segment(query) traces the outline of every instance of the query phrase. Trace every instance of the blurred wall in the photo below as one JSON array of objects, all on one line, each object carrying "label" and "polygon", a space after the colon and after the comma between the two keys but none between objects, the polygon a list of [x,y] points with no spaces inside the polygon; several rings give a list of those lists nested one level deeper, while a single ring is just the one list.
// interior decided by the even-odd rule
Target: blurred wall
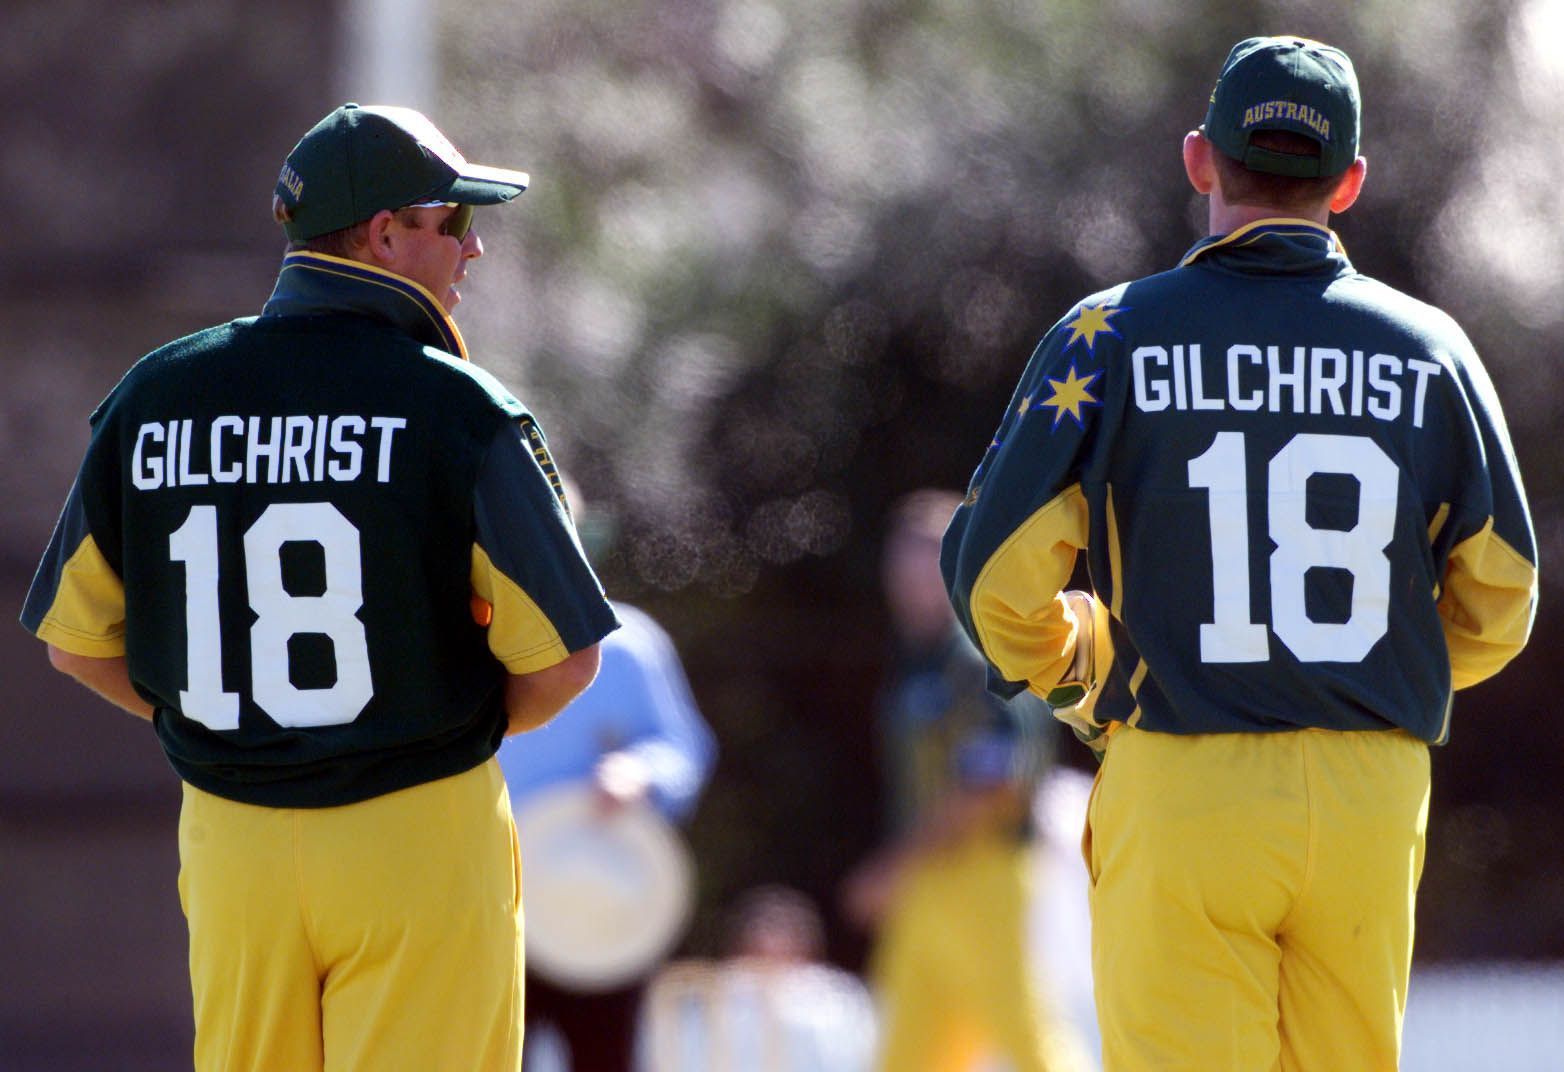
[{"label": "blurred wall", "polygon": [[176,897],[178,784],[149,729],[51,671],[40,645],[13,623],[87,440],[87,415],[137,356],[162,342],[211,322],[256,312],[269,290],[282,245],[268,208],[276,170],[298,136],[334,103],[335,6],[288,0],[259,5],[230,0],[104,3],[93,0],[10,0],[0,8],[0,35],[8,53],[0,71],[0,164],[12,226],[0,250],[0,481],[5,503],[0,536],[0,873],[0,1066],[9,1072],[188,1068],[191,1033],[184,922]]}]

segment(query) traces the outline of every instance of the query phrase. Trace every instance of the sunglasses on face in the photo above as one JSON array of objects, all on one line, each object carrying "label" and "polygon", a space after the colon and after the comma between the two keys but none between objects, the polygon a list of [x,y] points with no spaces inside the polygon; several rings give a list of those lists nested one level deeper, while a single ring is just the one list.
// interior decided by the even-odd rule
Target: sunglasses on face
[{"label": "sunglasses on face", "polygon": [[470,204],[462,204],[439,201],[411,204],[408,208],[447,207],[455,209],[440,225],[440,233],[454,238],[460,242],[464,240],[472,225],[474,206]]}]

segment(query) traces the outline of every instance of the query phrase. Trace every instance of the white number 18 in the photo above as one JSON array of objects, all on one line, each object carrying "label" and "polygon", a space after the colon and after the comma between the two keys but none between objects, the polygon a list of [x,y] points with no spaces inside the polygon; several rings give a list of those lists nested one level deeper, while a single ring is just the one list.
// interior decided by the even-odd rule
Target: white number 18
[{"label": "white number 18", "polygon": [[[356,614],[363,604],[359,531],[331,503],[273,503],[244,534],[245,571],[250,605],[257,617],[250,629],[252,695],[256,704],[280,726],[317,727],[353,722],[373,694],[365,629]],[[216,507],[197,504],[169,539],[171,560],[184,563],[186,576],[187,686],[179,695],[182,713],[216,731],[239,728],[239,693],[222,690],[222,626],[218,599],[219,556]],[[292,684],[288,643],[297,634],[325,634],[331,641],[337,679],[330,687],[302,689]],[[287,542],[313,542],[323,548],[326,586],[319,596],[296,596],[285,590],[280,551]]]},{"label": "white number 18", "polygon": [[[1276,546],[1270,557],[1271,627],[1284,645],[1302,662],[1360,662],[1387,630],[1390,592],[1390,561],[1385,552],[1394,534],[1400,471],[1377,443],[1364,436],[1297,434],[1271,460],[1268,467],[1267,512],[1269,536]],[[1247,477],[1245,436],[1237,432],[1220,432],[1206,451],[1188,463],[1189,484],[1207,490],[1211,535],[1214,621],[1200,626],[1201,659],[1209,663],[1263,662],[1269,658],[1267,628],[1251,620]],[[1350,530],[1312,527],[1306,516],[1308,479],[1315,474],[1342,474],[1354,477],[1358,483],[1357,522]],[[1345,622],[1323,623],[1309,619],[1304,601],[1307,570],[1319,567],[1343,569],[1352,575],[1350,614]]]}]

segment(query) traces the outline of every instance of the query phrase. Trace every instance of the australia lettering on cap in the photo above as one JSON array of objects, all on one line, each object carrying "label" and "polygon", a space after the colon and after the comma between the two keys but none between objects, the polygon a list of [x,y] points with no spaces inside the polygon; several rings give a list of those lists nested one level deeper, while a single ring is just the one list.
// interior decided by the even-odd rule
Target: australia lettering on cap
[{"label": "australia lettering on cap", "polygon": [[1300,122],[1314,130],[1323,139],[1330,139],[1331,121],[1313,107],[1286,100],[1274,100],[1248,107],[1245,111],[1240,126],[1245,129],[1262,122],[1279,119]]},{"label": "australia lettering on cap", "polygon": [[296,202],[301,198],[304,181],[288,163],[283,164],[278,181],[291,195]]}]

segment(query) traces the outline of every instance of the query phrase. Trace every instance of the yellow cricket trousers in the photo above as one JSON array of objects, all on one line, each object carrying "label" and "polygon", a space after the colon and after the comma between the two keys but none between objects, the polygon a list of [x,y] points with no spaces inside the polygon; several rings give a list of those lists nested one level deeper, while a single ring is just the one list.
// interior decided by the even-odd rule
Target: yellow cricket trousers
[{"label": "yellow cricket trousers", "polygon": [[1120,728],[1111,736],[1091,799],[1083,846],[1092,882],[1093,966],[1106,1072],[1395,1072],[1412,950],[1414,897],[1423,862],[1429,791],[1429,756],[1426,744],[1400,731],[1346,733],[1312,729],[1293,732],[1180,736]]},{"label": "yellow cricket trousers", "polygon": [[493,759],[467,772],[352,805],[320,809],[264,808],[229,801],[185,785],[180,821],[180,895],[190,930],[190,967],[196,1019],[195,1068],[203,1072],[517,1072],[522,1038],[522,963],[519,860],[505,782]]}]

